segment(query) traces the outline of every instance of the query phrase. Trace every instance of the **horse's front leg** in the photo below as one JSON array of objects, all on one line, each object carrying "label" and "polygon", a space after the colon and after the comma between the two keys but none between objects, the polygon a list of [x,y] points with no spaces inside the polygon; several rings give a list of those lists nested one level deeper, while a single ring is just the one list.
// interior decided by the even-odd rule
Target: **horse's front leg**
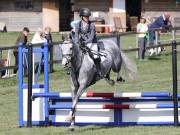
[{"label": "horse's front leg", "polygon": [[[79,97],[80,99],[80,94],[77,93],[74,98],[73,101],[72,108],[70,112],[69,117],[67,117],[66,121],[72,122],[71,123],[70,128],[69,126],[70,131],[74,131],[75,118],[75,114],[78,101]],[[83,89],[81,86],[78,90],[78,91],[82,91]]]},{"label": "horse's front leg", "polygon": [[85,90],[85,89],[87,86],[87,79],[82,79],[84,80],[80,80],[79,87],[77,91],[76,95],[74,95],[73,104],[72,105],[72,109],[70,113],[72,114],[70,114],[71,116],[70,115],[69,120],[71,120],[71,124],[70,129],[72,132],[74,129],[75,115],[75,114],[78,101],[81,96]]},{"label": "horse's front leg", "polygon": [[[77,94],[78,86],[77,80],[74,73],[71,73],[70,81],[71,83],[71,88],[72,102],[74,102],[75,96]],[[71,122],[71,124],[70,128],[73,127],[74,127],[75,119],[75,113],[72,112],[74,112],[72,108],[71,111],[70,110],[69,115],[66,119],[67,122]]]}]

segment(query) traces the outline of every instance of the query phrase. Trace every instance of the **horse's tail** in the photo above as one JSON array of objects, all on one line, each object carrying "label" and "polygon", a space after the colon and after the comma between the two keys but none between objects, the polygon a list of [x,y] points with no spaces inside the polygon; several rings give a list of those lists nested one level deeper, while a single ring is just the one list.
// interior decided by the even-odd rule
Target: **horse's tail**
[{"label": "horse's tail", "polygon": [[122,62],[123,67],[124,65],[125,72],[130,79],[135,80],[137,77],[137,67],[135,63],[128,58],[128,57],[124,52],[120,51],[121,52]]}]

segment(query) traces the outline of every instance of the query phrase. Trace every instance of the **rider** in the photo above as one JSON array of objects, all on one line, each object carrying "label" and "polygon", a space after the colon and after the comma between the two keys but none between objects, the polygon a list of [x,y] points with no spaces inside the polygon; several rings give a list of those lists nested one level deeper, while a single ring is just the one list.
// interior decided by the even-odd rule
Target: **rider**
[{"label": "rider", "polygon": [[[74,42],[76,45],[80,44],[80,47],[85,48],[89,48],[87,49],[92,50],[91,52],[88,52],[91,58],[92,58],[96,66],[96,70],[98,76],[99,74],[99,77],[102,77],[101,71],[101,67],[100,64],[101,60],[98,54],[98,48],[96,34],[94,22],[93,24],[89,19],[89,18],[91,15],[91,11],[87,8],[82,8],[79,13],[81,20],[76,24],[75,31],[75,35]],[[94,53],[92,57],[92,51],[95,52],[98,55],[94,55]]]}]

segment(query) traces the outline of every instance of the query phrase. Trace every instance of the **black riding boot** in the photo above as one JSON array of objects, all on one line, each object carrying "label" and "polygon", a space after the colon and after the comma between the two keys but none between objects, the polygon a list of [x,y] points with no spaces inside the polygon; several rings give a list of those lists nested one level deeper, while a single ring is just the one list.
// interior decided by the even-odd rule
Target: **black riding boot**
[{"label": "black riding boot", "polygon": [[96,72],[97,76],[99,76],[101,78],[103,78],[103,76],[101,72],[101,59],[99,58],[95,59],[94,58],[94,62],[96,66],[96,70],[97,74]]}]

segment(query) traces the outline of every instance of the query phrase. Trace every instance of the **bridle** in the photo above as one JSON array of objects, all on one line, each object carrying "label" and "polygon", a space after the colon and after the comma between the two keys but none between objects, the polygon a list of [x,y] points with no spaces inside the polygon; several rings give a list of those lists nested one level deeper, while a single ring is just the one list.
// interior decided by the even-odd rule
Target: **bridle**
[{"label": "bridle", "polygon": [[61,56],[67,60],[67,66],[71,61],[72,54],[64,54]]},{"label": "bridle", "polygon": [[[63,55],[61,56],[67,60],[67,64],[65,65],[69,65],[70,61],[71,63],[72,53],[67,54],[69,53],[65,54],[61,54]],[[67,44],[71,43],[71,41],[64,41],[63,44]]]}]

